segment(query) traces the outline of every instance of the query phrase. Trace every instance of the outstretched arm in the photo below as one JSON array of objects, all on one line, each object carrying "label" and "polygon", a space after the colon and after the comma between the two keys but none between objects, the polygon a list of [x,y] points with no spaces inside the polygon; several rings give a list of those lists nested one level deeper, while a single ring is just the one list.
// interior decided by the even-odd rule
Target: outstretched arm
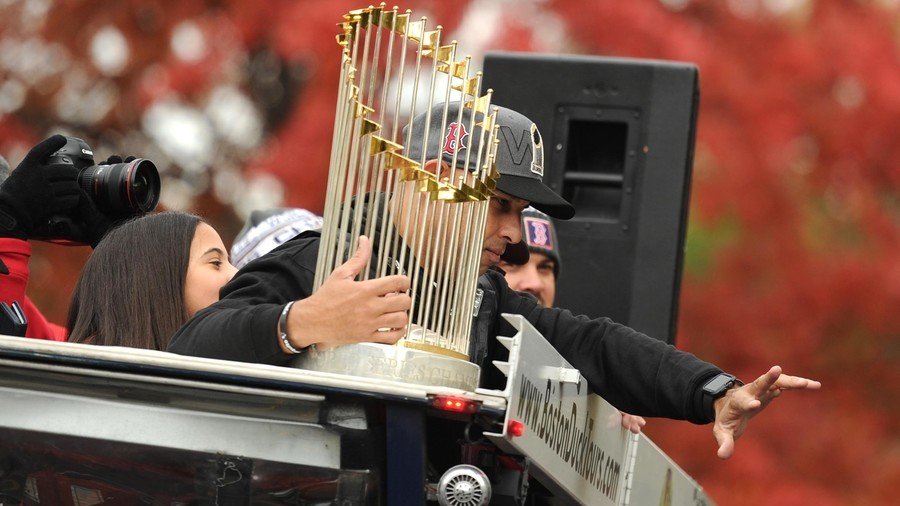
[{"label": "outstretched arm", "polygon": [[816,390],[821,387],[821,383],[810,379],[794,376],[784,375],[780,366],[773,366],[770,370],[751,383],[730,390],[722,397],[714,402],[715,418],[713,433],[719,445],[717,455],[723,459],[728,459],[734,452],[735,440],[743,434],[750,419],[761,411],[773,400],[787,390]]}]

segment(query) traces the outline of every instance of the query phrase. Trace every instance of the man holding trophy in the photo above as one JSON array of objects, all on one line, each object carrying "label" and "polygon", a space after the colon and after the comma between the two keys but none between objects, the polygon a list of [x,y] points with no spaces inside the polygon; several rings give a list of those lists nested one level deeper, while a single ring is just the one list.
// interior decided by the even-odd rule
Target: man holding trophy
[{"label": "man holding trophy", "polygon": [[[440,28],[427,32],[424,20],[410,21],[409,14],[378,8],[349,13],[339,40],[343,59],[323,231],[307,231],[246,266],[222,289],[220,301],[199,313],[174,336],[168,351],[190,355],[280,365],[353,343],[380,343],[470,362],[481,367],[480,386],[496,387],[503,377],[489,364],[506,353],[494,338],[513,331],[501,313],[522,314],[562,356],[579,370],[593,390],[622,411],[642,416],[658,416],[713,424],[720,458],[728,458],[749,420],[785,390],[820,388],[819,382],[783,374],[777,365],[746,385],[713,365],[606,318],[590,319],[559,308],[548,308],[510,289],[497,266],[509,245],[521,242],[521,214],[529,205],[559,219],[570,219],[576,210],[543,183],[543,141],[535,123],[515,111],[490,105],[491,92],[481,95],[481,74],[470,75],[469,58],[457,59],[455,42],[442,46]],[[404,95],[403,79],[415,79],[411,94]],[[418,102],[428,103],[418,112]]]}]

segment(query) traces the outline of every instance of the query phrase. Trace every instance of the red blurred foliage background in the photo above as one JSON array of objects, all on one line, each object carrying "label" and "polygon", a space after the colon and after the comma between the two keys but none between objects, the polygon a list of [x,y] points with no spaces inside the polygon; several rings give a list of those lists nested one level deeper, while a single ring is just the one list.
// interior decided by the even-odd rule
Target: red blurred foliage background
[{"label": "red blurred foliage background", "polygon": [[[777,362],[788,371],[822,380],[822,392],[787,395],[753,421],[731,461],[719,462],[709,428],[652,419],[645,431],[721,504],[894,504],[900,484],[900,204],[900,3],[889,0],[632,0],[628,2],[557,0],[517,2],[424,0],[403,5],[444,25],[476,58],[487,49],[577,53],[691,61],[700,68],[702,91],[678,345],[749,380]],[[18,1],[0,6],[4,41],[35,38],[65,49],[70,64],[37,80],[17,75],[6,44],[0,62],[0,150],[14,166],[28,147],[58,128],[83,135],[100,152],[154,153],[177,196],[162,199],[167,206],[200,212],[219,229],[227,244],[239,228],[249,206],[290,205],[321,211],[338,74],[338,51],[333,39],[342,13],[365,5],[346,1],[107,1],[60,1],[35,14],[34,2]],[[161,99],[202,108],[223,81],[242,91],[254,105],[263,131],[256,141],[242,144],[213,135],[216,154],[199,164],[159,147],[154,136],[133,134],[148,128],[145,113]],[[29,294],[54,321],[64,321],[69,294],[88,250],[37,244]],[[85,75],[84,96],[101,84],[116,91],[110,107],[96,119],[67,115],[59,97],[77,71]],[[130,50],[125,67],[101,73],[90,55],[94,34],[111,25],[122,33]],[[283,184],[283,199],[260,190],[248,202],[243,191],[268,173]],[[173,32],[187,27],[188,40],[200,33],[202,51],[179,56],[171,41]]]}]

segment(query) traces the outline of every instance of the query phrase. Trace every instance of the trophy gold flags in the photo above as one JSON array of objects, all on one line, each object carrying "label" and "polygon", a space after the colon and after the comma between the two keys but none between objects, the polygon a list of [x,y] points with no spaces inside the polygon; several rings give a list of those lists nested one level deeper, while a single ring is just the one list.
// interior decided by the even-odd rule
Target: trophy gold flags
[{"label": "trophy gold flags", "polygon": [[329,274],[354,253],[358,235],[367,235],[373,242],[373,255],[358,280],[403,273],[412,279],[410,323],[399,346],[467,360],[488,201],[499,177],[494,167],[497,144],[496,108],[491,108],[491,92],[481,93],[482,74],[470,72],[471,57],[457,55],[457,41],[444,42],[442,26],[430,27],[426,18],[414,19],[410,11],[400,12],[396,6],[389,10],[383,5],[348,12],[339,26],[337,42],[341,50],[341,67],[325,208],[314,287],[317,291]]}]

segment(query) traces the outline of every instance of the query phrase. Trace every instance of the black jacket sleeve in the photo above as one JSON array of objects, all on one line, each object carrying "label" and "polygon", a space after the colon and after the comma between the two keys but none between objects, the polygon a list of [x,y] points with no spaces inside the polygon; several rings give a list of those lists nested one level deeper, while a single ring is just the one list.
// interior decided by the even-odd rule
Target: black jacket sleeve
[{"label": "black jacket sleeve", "polygon": [[289,301],[302,299],[311,295],[318,244],[318,235],[302,234],[262,257],[251,262],[238,272],[232,280],[221,289],[218,302],[200,311],[179,329],[168,346],[167,351],[186,355],[284,366],[292,357],[280,349],[277,333],[277,323],[284,305]]},{"label": "black jacket sleeve", "polygon": [[[585,316],[575,316],[568,310],[541,307],[533,297],[526,297],[510,289],[502,275],[493,271],[488,273],[498,294],[498,313],[522,314],[573,366],[579,369],[593,390],[619,409],[631,414],[689,420],[695,423],[707,423],[713,419],[712,399],[702,393],[703,384],[722,370],[672,346],[605,318],[591,319]],[[498,322],[497,335],[512,335],[513,328],[504,320]]]}]

